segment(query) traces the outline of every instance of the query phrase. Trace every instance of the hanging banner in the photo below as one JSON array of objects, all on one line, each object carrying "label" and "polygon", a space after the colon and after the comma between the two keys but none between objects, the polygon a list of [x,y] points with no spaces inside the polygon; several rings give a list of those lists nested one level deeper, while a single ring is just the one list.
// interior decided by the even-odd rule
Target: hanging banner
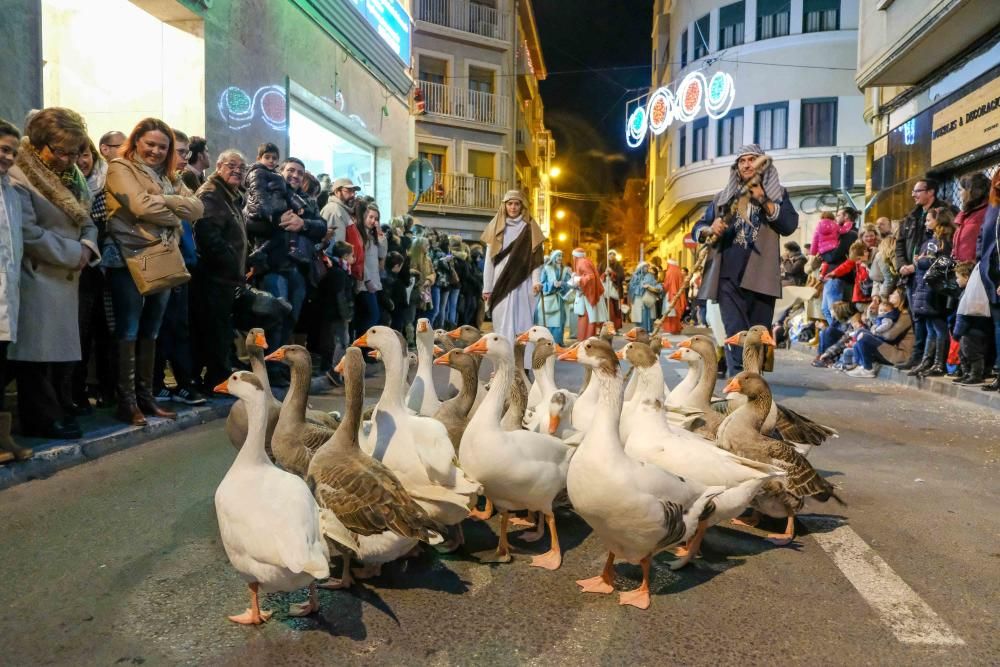
[{"label": "hanging banner", "polygon": [[1000,78],[996,78],[979,89],[967,95],[956,102],[933,114],[931,149],[931,163],[935,166],[987,145],[1000,141]]}]

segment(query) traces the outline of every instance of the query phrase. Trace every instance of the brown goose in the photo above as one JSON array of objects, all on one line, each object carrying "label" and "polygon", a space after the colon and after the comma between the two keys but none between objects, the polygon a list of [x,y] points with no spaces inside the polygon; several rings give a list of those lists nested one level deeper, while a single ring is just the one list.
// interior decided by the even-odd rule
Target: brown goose
[{"label": "brown goose", "polygon": [[501,421],[501,428],[506,431],[520,430],[524,428],[523,422],[526,409],[529,384],[524,369],[524,361],[526,349],[526,343],[522,341],[515,341],[514,346],[514,382],[508,400],[507,408]]},{"label": "brown goose", "polygon": [[715,342],[710,337],[698,334],[680,342],[670,359],[692,361],[685,358],[685,350],[689,350],[701,357],[701,375],[696,386],[684,400],[682,406],[702,411],[701,415],[696,419],[692,425],[695,432],[713,439],[724,417],[712,408],[712,395],[715,387],[718,365]]},{"label": "brown goose", "polygon": [[[456,347],[468,347],[480,339],[482,335],[479,329],[471,325],[462,325],[446,333],[448,337]],[[470,420],[475,413],[481,403],[485,399],[488,389],[485,383],[477,376],[476,385],[476,395],[474,403],[469,415]],[[454,368],[450,374],[449,382],[453,383],[456,378]]]},{"label": "brown goose", "polygon": [[358,438],[364,391],[363,385],[364,363],[361,351],[354,346],[346,351],[336,370],[344,375],[346,407],[342,427],[318,448],[309,463],[306,479],[320,509],[320,520],[324,533],[343,554],[344,562],[341,579],[320,584],[325,588],[350,587],[351,577],[349,566],[351,555],[369,567],[376,567],[409,552],[418,540],[433,543],[441,542],[446,529],[430,519],[426,512],[415,502],[392,471],[360,449]]},{"label": "brown goose", "polygon": [[755,515],[745,525],[755,525],[758,510],[770,516],[787,518],[785,533],[768,535],[768,540],[780,545],[788,544],[794,537],[794,516],[802,507],[807,496],[824,502],[832,498],[842,505],[846,504],[837,495],[834,486],[819,475],[806,459],[789,443],[780,441],[761,434],[760,429],[769,411],[772,398],[767,382],[758,373],[743,371],[732,379],[725,387],[726,392],[738,392],[747,397],[747,403],[737,409],[725,419],[718,429],[717,446],[739,456],[778,467],[786,471],[786,479],[765,483],[763,495],[754,501]]},{"label": "brown goose", "polygon": [[306,348],[298,345],[285,345],[266,357],[266,361],[280,361],[291,367],[291,377],[289,390],[282,405],[272,439],[272,447],[276,462],[286,470],[300,476],[305,475],[314,452],[333,435],[336,429],[306,421],[305,416],[311,372],[311,358]]},{"label": "brown goose", "polygon": [[[612,345],[616,334],[616,331],[613,323],[609,321],[602,324],[597,338]],[[591,367],[584,365],[584,377],[579,392],[582,395],[589,384],[591,379],[592,371]]]},{"label": "brown goose", "polygon": [[444,424],[457,454],[461,439],[470,419],[470,412],[475,401],[480,361],[479,357],[467,353],[455,347],[433,361],[434,365],[443,365],[459,372],[461,376],[459,394],[445,402],[433,417]]}]

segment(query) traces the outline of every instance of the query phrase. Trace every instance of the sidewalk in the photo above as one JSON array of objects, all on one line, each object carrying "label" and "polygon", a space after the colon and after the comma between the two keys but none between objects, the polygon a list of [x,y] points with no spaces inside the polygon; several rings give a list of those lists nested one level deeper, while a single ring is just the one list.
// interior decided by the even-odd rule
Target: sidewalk
[{"label": "sidewalk", "polygon": [[[126,425],[115,420],[111,409],[97,410],[94,415],[78,418],[85,435],[81,440],[51,440],[15,436],[18,442],[34,449],[34,455],[30,460],[0,465],[0,490],[33,480],[47,478],[59,471],[196,426],[227,417],[234,400],[225,398],[213,398],[206,405],[186,407],[173,403],[168,405],[179,413],[176,420],[147,417],[148,425],[141,427]],[[322,394],[332,389],[330,383],[323,376],[311,378],[310,395]],[[285,390],[279,389],[274,392],[279,398],[283,397]]]}]

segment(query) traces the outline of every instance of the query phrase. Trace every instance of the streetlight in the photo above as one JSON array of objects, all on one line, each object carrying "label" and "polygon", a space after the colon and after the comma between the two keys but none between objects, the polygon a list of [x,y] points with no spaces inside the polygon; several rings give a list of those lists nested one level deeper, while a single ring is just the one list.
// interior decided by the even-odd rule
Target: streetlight
[{"label": "streetlight", "polygon": [[549,176],[552,178],[558,178],[561,173],[561,168],[558,166],[552,166],[549,171]]},{"label": "streetlight", "polygon": [[568,237],[567,233],[565,232],[559,232],[557,236],[558,241],[561,243],[566,241]]},{"label": "streetlight", "polygon": [[566,213],[565,209],[559,208],[561,209],[557,209],[555,214],[557,219],[558,220],[562,220],[566,217]]}]

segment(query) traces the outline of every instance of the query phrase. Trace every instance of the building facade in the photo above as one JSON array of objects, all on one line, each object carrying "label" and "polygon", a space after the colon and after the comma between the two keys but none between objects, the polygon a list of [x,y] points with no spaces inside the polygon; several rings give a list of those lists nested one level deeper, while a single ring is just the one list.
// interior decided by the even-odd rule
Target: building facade
[{"label": "building facade", "polygon": [[530,0],[413,0],[415,25],[413,53],[416,154],[432,163],[436,182],[416,203],[415,212],[425,225],[476,239],[496,212],[504,192],[514,187],[523,189],[531,202],[532,213],[540,220],[548,220],[547,189],[548,162],[555,146],[544,126],[544,112],[537,81],[545,79],[545,67]]},{"label": "building facade", "polygon": [[350,177],[378,202],[383,212],[402,213],[407,207],[404,167],[415,151],[409,101],[412,79],[409,72],[412,24],[408,0],[390,0],[376,5],[356,0],[94,0],[8,0],[1,32],[18,31],[3,42],[40,57],[8,57],[13,74],[4,69],[0,115],[19,121],[31,107],[60,105],[82,112],[95,139],[109,129],[128,131],[142,117],[155,116],[188,134],[207,137],[212,158],[225,148],[239,148],[253,161],[258,143],[272,141],[287,155],[299,156],[313,173]]},{"label": "building facade", "polygon": [[861,28],[859,36],[857,84],[865,93],[865,119],[871,124],[875,138],[868,148],[866,187],[873,201],[868,213],[869,220],[881,216],[899,219],[913,208],[912,186],[926,174],[939,180],[944,184],[939,196],[959,205],[957,180],[966,173],[980,170],[991,176],[1000,166],[1000,4],[994,0],[971,0],[959,3],[942,0],[860,0]]},{"label": "building facade", "polygon": [[[739,145],[759,143],[773,160],[800,216],[800,227],[793,239],[807,243],[820,213],[852,201],[860,207],[863,203],[861,170],[872,134],[862,116],[865,100],[854,83],[858,22],[857,3],[852,0],[657,0],[653,9],[653,79],[650,94],[634,102],[628,113],[628,139],[635,146],[641,137],[648,147],[649,209],[647,255],[676,259],[689,266],[694,257],[683,243],[713,197],[726,183]],[[844,155],[854,159],[857,185],[846,192],[831,188],[831,155]]]}]

